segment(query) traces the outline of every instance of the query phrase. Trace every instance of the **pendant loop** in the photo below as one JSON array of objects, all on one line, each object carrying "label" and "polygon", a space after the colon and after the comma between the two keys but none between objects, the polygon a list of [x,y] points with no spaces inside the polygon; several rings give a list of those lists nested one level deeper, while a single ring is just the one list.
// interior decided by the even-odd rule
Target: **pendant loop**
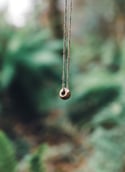
[{"label": "pendant loop", "polygon": [[62,88],[59,93],[60,98],[64,100],[66,100],[70,98],[71,97],[71,93],[69,89],[67,88]]}]

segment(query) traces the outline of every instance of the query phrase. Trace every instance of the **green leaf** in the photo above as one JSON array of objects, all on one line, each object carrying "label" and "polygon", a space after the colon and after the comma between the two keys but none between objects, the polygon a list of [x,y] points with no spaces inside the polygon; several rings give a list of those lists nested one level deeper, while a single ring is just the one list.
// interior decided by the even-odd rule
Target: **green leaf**
[{"label": "green leaf", "polygon": [[14,148],[12,144],[6,136],[1,130],[0,133],[0,171],[3,172],[14,172],[16,169],[16,160],[15,155]]}]

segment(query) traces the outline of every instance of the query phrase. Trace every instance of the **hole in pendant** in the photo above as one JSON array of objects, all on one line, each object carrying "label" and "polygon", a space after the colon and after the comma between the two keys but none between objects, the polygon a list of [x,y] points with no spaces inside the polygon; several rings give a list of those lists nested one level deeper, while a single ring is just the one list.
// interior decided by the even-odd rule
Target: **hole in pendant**
[{"label": "hole in pendant", "polygon": [[63,89],[61,94],[64,96],[66,92],[65,89]]}]

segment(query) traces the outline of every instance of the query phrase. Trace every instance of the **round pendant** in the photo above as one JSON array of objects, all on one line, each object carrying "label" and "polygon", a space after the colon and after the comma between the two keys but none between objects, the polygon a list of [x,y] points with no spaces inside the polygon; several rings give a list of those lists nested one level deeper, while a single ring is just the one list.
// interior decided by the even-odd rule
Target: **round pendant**
[{"label": "round pendant", "polygon": [[71,93],[69,89],[67,88],[62,88],[59,93],[59,97],[64,100],[66,100],[70,98],[71,97]]}]

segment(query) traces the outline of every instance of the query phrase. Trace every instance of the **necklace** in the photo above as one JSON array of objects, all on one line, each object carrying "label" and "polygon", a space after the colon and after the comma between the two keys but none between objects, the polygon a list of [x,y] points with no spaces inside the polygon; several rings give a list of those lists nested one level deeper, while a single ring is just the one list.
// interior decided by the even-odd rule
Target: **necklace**
[{"label": "necklace", "polygon": [[65,0],[65,4],[64,17],[64,32],[63,49],[63,60],[62,77],[62,87],[59,93],[60,98],[65,100],[70,98],[71,94],[70,90],[69,89],[69,74],[70,60],[71,52],[70,54],[71,44],[71,34],[72,18],[72,7],[73,5],[72,0]]}]

